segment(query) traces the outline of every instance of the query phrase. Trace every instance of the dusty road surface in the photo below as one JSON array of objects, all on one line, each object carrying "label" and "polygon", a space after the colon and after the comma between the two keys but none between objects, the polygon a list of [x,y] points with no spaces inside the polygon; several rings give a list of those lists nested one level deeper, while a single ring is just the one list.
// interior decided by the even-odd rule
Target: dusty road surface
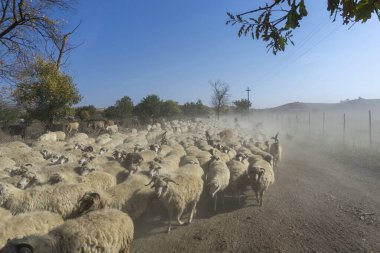
[{"label": "dusty road surface", "polygon": [[378,172],[369,172],[357,167],[353,168],[326,157],[310,150],[294,150],[286,147],[281,169],[276,171],[276,181],[266,194],[263,207],[257,207],[252,191],[248,191],[246,202],[240,209],[234,199],[227,199],[223,209],[214,214],[210,210],[212,205],[205,200],[200,205],[196,218],[190,226],[174,226],[170,235],[166,234],[166,216],[161,218],[147,214],[142,221],[137,224],[136,238],[133,244],[133,252],[292,252],[380,252],[380,167]]}]

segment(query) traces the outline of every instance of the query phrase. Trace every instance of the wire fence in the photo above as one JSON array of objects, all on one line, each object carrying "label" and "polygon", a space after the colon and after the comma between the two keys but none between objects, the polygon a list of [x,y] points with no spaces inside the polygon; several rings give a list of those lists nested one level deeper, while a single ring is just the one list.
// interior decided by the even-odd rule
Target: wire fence
[{"label": "wire fence", "polygon": [[265,127],[265,132],[269,134],[280,132],[280,136],[288,138],[303,138],[310,141],[314,141],[318,144],[323,143],[327,145],[332,144],[338,144],[347,147],[364,147],[372,149],[380,149],[380,111],[372,110],[367,111],[339,112],[332,112],[316,111],[294,113],[274,112],[257,113],[252,117],[258,122],[262,122]]}]

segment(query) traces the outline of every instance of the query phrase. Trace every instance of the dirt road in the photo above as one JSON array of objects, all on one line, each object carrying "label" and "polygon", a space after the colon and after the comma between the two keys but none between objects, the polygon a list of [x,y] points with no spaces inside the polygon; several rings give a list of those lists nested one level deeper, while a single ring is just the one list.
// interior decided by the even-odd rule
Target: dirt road
[{"label": "dirt road", "polygon": [[312,252],[380,252],[380,173],[370,173],[360,168],[353,168],[309,150],[296,151],[288,148],[284,153],[284,157],[281,170],[276,171],[276,181],[266,194],[263,207],[257,207],[252,191],[248,191],[245,205],[239,209],[234,199],[228,199],[223,210],[214,215],[209,211],[211,205],[205,201],[201,203],[196,218],[190,226],[176,226],[169,235],[165,233],[166,229],[166,221],[147,215],[144,220],[137,224],[136,238],[133,247],[133,252]]}]

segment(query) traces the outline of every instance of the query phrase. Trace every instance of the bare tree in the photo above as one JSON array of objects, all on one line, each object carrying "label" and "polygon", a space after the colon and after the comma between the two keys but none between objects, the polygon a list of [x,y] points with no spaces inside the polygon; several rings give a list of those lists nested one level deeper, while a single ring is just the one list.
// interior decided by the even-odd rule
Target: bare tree
[{"label": "bare tree", "polygon": [[18,69],[20,69],[37,55],[44,55],[46,49],[48,44],[56,43],[59,39],[63,40],[62,30],[65,23],[63,20],[51,18],[53,12],[70,10],[73,0],[35,0],[31,1],[23,0],[0,0],[0,78],[4,80],[12,81]]},{"label": "bare tree", "polygon": [[218,80],[214,81],[209,82],[213,91],[211,101],[215,111],[217,115],[219,121],[220,113],[223,109],[228,103],[229,93],[229,85],[226,83],[222,81]]}]

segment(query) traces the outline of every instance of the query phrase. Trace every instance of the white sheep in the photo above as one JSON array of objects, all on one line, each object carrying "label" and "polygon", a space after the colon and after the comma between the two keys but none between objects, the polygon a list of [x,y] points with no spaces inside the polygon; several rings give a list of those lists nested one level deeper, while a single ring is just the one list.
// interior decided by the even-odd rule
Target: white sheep
[{"label": "white sheep", "polygon": [[223,204],[224,202],[224,194],[223,192],[228,186],[230,178],[230,172],[226,164],[217,157],[215,157],[210,161],[208,169],[207,178],[206,178],[208,182],[210,195],[214,200],[214,211],[216,211],[217,202],[217,198],[218,194],[222,195]]},{"label": "white sheep", "polygon": [[0,223],[7,219],[12,217],[12,215],[10,211],[1,207],[0,208]]},{"label": "white sheep", "polygon": [[16,252],[31,253],[35,252],[44,253],[93,252],[124,253],[130,252],[134,233],[134,226],[132,220],[127,214],[114,209],[105,209],[91,212],[76,219],[68,220],[63,224],[53,229],[45,235],[35,235],[8,241],[7,245],[0,251],[4,253],[11,253]]},{"label": "white sheep", "polygon": [[188,222],[190,224],[196,211],[196,206],[200,198],[201,194],[203,190],[203,181],[200,177],[184,173],[180,173],[172,178],[157,176],[159,177],[152,178],[151,182],[148,185],[153,182],[152,188],[154,188],[158,198],[167,210],[169,218],[169,222],[167,230],[168,234],[171,230],[171,222],[174,215],[180,225],[185,224],[181,219],[183,213],[188,206],[191,210]]},{"label": "white sheep", "polygon": [[10,210],[13,215],[38,210],[46,210],[60,214],[64,219],[69,218],[77,208],[77,204],[80,198],[87,192],[92,190],[91,188],[83,184],[60,184],[52,186],[49,185],[22,190],[17,188],[12,185],[4,183],[0,183],[0,206]]},{"label": "white sheep", "polygon": [[111,134],[114,134],[118,132],[118,126],[116,125],[111,125],[113,126],[108,126],[106,127],[106,131]]},{"label": "white sheep", "polygon": [[42,142],[42,141],[49,142],[56,142],[57,140],[57,136],[55,132],[48,132],[44,134],[39,137],[39,141]]},{"label": "white sheep", "polygon": [[226,190],[226,193],[229,193],[238,198],[238,203],[240,206],[240,198],[242,194],[247,188],[249,186],[248,173],[248,168],[249,164],[247,160],[245,160],[239,161],[240,157],[237,158],[239,159],[236,159],[232,160],[227,163],[227,166],[230,172],[230,179],[229,184]]},{"label": "white sheep", "polygon": [[112,175],[105,172],[99,171],[94,171],[84,176],[80,177],[77,178],[78,183],[84,184],[96,190],[105,190],[112,187],[116,185],[116,178]]},{"label": "white sheep", "polygon": [[64,222],[61,216],[57,214],[46,211],[37,211],[35,212],[31,212],[9,217],[8,219],[4,220],[0,223],[0,248],[4,246],[8,239],[22,238],[22,237],[30,235],[41,235],[46,233],[50,230],[56,226],[60,225]]},{"label": "white sheep", "polygon": [[186,173],[194,175],[200,177],[198,178],[202,178],[204,174],[204,170],[202,168],[199,164],[199,162],[197,158],[193,156],[186,156],[182,159],[181,164],[181,166],[177,169],[182,173]]},{"label": "white sheep", "polygon": [[73,131],[76,131],[74,132],[78,133],[80,124],[78,123],[80,122],[70,122],[66,125],[66,129],[67,131],[69,136],[71,136]]},{"label": "white sheep", "polygon": [[263,196],[268,187],[275,182],[275,179],[273,169],[270,163],[269,163],[263,159],[262,159],[255,157],[250,157],[249,159],[248,176],[252,188],[255,193],[257,201],[261,207],[263,204]]},{"label": "white sheep", "polygon": [[154,191],[149,188],[145,187],[145,185],[150,179],[146,176],[140,173],[136,173],[131,176],[125,181],[110,188],[105,191],[97,190],[99,191],[90,191],[83,195],[79,202],[78,215],[93,210],[100,209],[105,207],[118,209],[128,213],[133,220],[135,220],[141,216],[145,211],[154,198]]},{"label": "white sheep", "polygon": [[274,139],[274,143],[271,144],[269,149],[269,153],[273,156],[273,163],[275,168],[279,168],[279,163],[281,162],[282,154],[282,147],[278,139],[278,133],[271,139]]}]

